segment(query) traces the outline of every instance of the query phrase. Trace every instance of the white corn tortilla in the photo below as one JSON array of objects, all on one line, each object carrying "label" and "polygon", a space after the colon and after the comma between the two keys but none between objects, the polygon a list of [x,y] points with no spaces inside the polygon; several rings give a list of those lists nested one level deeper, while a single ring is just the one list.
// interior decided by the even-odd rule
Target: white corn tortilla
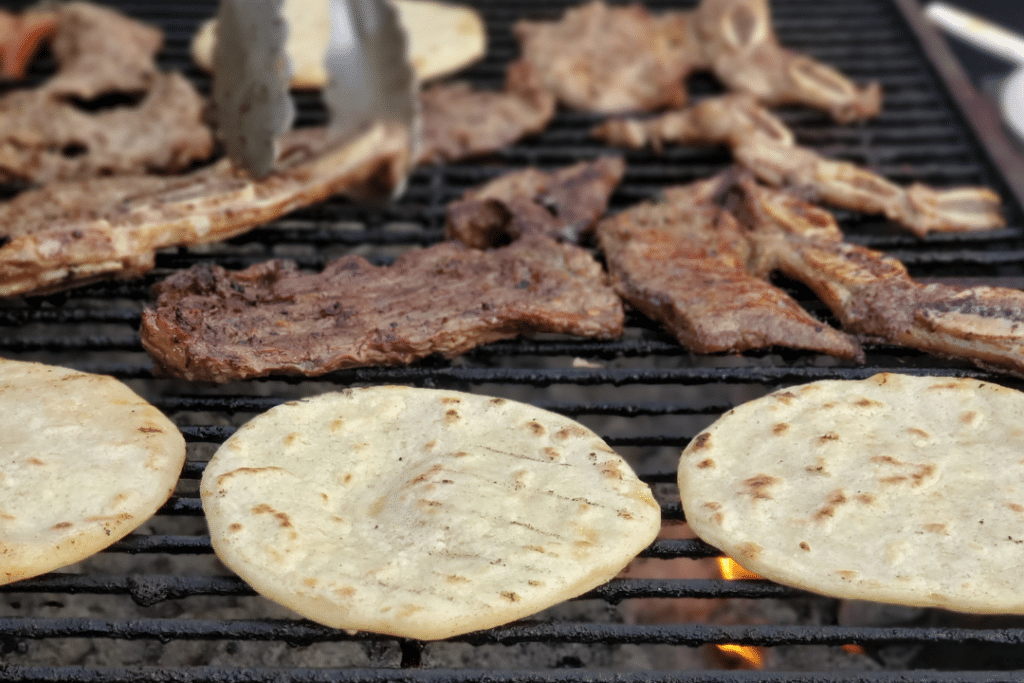
[{"label": "white corn tortilla", "polygon": [[0,360],[0,585],[34,576],[77,562],[110,545],[150,518],[172,493],[185,459],[185,443],[177,427],[160,412],[116,379],[37,363]]},{"label": "white corn tortilla", "polygon": [[503,624],[573,597],[609,580],[654,539],[660,527],[660,510],[649,489],[598,436],[573,420],[517,402],[457,392],[390,386],[347,390],[278,406],[241,427],[215,454],[205,471],[200,489],[214,548],[221,560],[261,594],[327,626],[431,640]]},{"label": "white corn tortilla", "polygon": [[886,373],[861,381],[822,381],[779,391],[735,408],[699,435],[684,449],[679,466],[679,486],[686,519],[697,534],[750,570],[775,581],[831,596],[980,613],[1024,613],[1024,592],[1015,569],[1024,563],[1024,394],[984,381],[941,377],[916,377]]},{"label": "white corn tortilla", "polygon": [[[407,34],[409,59],[421,83],[454,73],[481,59],[486,51],[486,29],[481,16],[469,7],[425,0],[394,0],[400,22]],[[327,0],[285,0],[282,12],[288,24],[288,37],[285,50],[290,60],[293,74],[291,86],[296,89],[321,89],[328,81],[323,59],[330,39],[330,21]],[[202,25],[194,37],[191,50],[193,59],[201,68],[211,71],[215,32],[214,20],[209,20]]]}]

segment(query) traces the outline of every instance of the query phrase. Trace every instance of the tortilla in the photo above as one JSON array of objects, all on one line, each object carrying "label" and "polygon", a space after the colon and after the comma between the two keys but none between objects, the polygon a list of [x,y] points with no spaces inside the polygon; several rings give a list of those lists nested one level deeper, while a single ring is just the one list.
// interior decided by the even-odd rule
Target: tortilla
[{"label": "tortilla", "polygon": [[686,519],[698,535],[752,571],[774,581],[831,596],[980,613],[1024,613],[1024,592],[1013,570],[1024,561],[1024,393],[974,379],[911,376],[883,373],[862,381],[822,381],[783,390],[736,407],[696,437],[683,452],[679,468],[679,486]]},{"label": "tortilla", "polygon": [[[454,73],[482,58],[486,51],[486,30],[482,17],[472,8],[427,0],[395,0],[395,6],[408,39],[408,54],[419,81],[423,82]],[[292,87],[296,89],[321,89],[328,81],[323,59],[330,39],[331,24],[326,0],[285,0],[282,12],[289,26],[286,51],[292,66]],[[192,54],[194,61],[204,70],[211,71],[215,32],[213,19],[202,25],[193,39]]]},{"label": "tortilla", "polygon": [[649,489],[597,435],[573,420],[517,402],[451,391],[386,386],[346,390],[281,405],[250,421],[223,444],[205,470],[200,490],[215,552],[221,560],[259,593],[327,626],[431,640],[496,626],[544,609],[608,581],[657,536],[661,512]]},{"label": "tortilla", "polygon": [[172,493],[185,460],[185,443],[177,427],[161,413],[116,379],[35,363],[0,360],[0,585],[34,576],[80,561],[120,539],[154,515]]}]

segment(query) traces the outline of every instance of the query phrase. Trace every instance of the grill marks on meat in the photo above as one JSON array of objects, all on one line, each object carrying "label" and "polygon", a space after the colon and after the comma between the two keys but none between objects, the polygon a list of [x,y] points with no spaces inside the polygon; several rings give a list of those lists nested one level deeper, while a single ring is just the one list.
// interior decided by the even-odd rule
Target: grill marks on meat
[{"label": "grill marks on meat", "polygon": [[706,59],[717,78],[731,90],[748,94],[768,105],[799,104],[825,111],[837,122],[848,123],[873,117],[879,113],[881,106],[881,89],[877,82],[862,88],[855,85],[839,72],[807,56],[798,54],[781,46],[772,27],[768,0],[703,0],[695,12],[696,31]]},{"label": "grill marks on meat", "polygon": [[598,219],[604,214],[611,195],[625,174],[625,163],[620,157],[604,157],[592,162],[583,162],[552,172],[546,172],[531,168],[502,175],[477,189],[467,191],[461,199],[448,204],[445,237],[458,240],[469,246],[483,249],[518,239],[527,234],[540,233],[561,241],[578,242],[590,234]]},{"label": "grill marks on meat", "polygon": [[222,382],[274,374],[318,375],[342,368],[404,365],[433,354],[451,357],[485,343],[531,333],[552,332],[607,339],[620,336],[625,322],[621,302],[605,282],[602,268],[585,250],[533,234],[499,250],[479,251],[451,241],[406,253],[389,266],[374,266],[358,255],[333,260],[321,273],[301,273],[290,262],[274,261],[231,274],[218,266],[195,266],[172,276],[156,286],[157,307],[143,313],[142,340],[161,372],[184,379]]},{"label": "grill marks on meat", "polygon": [[719,209],[711,200],[722,179],[715,179],[665,191],[665,201],[643,203],[598,223],[597,233],[611,276],[614,289],[633,307],[665,326],[685,347],[700,353],[737,352],[774,346],[808,349],[850,359],[862,359],[862,353],[857,342],[813,317],[783,291],[748,273],[748,262],[752,256],[751,247],[738,222],[729,212]]},{"label": "grill marks on meat", "polygon": [[983,287],[962,288],[936,284],[924,285],[913,280],[901,262],[872,250],[842,242],[838,226],[831,217],[786,194],[759,186],[748,179],[739,185],[743,198],[738,210],[758,255],[754,270],[763,274],[774,269],[807,285],[825,302],[850,333],[884,339],[892,343],[950,357],[965,359],[981,367],[1024,376],[1024,292],[1007,288]]},{"label": "grill marks on meat", "polygon": [[796,144],[792,132],[779,119],[748,96],[735,94],[709,98],[687,109],[669,112],[648,120],[624,119],[606,121],[592,131],[595,136],[610,143],[637,148],[650,144],[658,150],[667,142],[706,145],[729,145],[737,163],[751,171],[764,183],[793,190],[803,196],[834,206],[871,214],[881,214],[920,237],[929,233],[980,230],[1004,226],[998,194],[987,188],[979,187],[936,189],[917,183],[904,188],[854,163],[828,159],[814,151]]},{"label": "grill marks on meat", "polygon": [[681,13],[654,16],[639,4],[611,7],[599,0],[568,10],[560,20],[553,22],[520,20],[512,28],[522,47],[523,60],[537,70],[544,86],[556,95],[560,102],[575,109],[599,112],[613,112],[656,109],[683,105],[687,99],[683,79],[695,67],[694,60],[700,59],[700,52],[693,43],[687,16]]},{"label": "grill marks on meat", "polygon": [[681,107],[687,98],[683,80],[695,71],[712,71],[729,89],[749,95],[769,104],[802,104],[825,111],[837,121],[846,123],[876,116],[881,106],[881,88],[876,84],[860,88],[837,71],[813,59],[781,47],[772,28],[767,0],[703,0],[693,12],[669,12],[654,16],[639,4],[612,7],[599,0],[567,11],[560,20],[551,22],[519,21],[513,29],[522,46],[523,61],[537,70],[543,84],[565,105],[580,110],[609,113]]},{"label": "grill marks on meat", "polygon": [[[52,50],[59,67],[57,73],[39,88],[11,92],[0,98],[0,182],[44,183],[56,180],[142,172],[178,172],[210,156],[214,147],[213,136],[203,120],[204,101],[182,75],[159,73],[153,59],[163,40],[160,32],[108,9],[77,1],[57,9]],[[112,99],[118,106],[97,106]]]},{"label": "grill marks on meat", "polygon": [[152,269],[155,251],[168,246],[199,244],[229,238],[293,210],[320,201],[339,193],[381,195],[401,181],[407,155],[404,135],[378,126],[345,148],[332,147],[325,128],[303,128],[283,135],[278,171],[257,182],[235,171],[227,159],[182,177],[113,177],[54,183],[23,193],[0,206],[0,235],[8,240],[0,249],[0,296],[48,293],[111,277],[136,277]]},{"label": "grill marks on meat", "polygon": [[443,163],[479,156],[500,150],[526,136],[540,132],[545,129],[555,113],[555,100],[551,94],[534,86],[527,67],[509,71],[506,88],[501,91],[476,90],[465,83],[432,85],[420,93],[422,130],[419,163]]}]

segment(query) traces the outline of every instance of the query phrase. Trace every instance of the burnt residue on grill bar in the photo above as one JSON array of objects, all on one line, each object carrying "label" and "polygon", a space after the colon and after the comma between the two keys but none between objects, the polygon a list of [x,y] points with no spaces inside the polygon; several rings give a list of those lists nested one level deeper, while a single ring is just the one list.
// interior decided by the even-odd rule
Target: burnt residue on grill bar
[{"label": "burnt residue on grill bar", "polygon": [[[626,336],[614,342],[552,338],[493,343],[451,361],[429,359],[412,367],[347,370],[314,380],[283,378],[218,387],[154,379],[136,332],[150,286],[168,273],[203,261],[239,268],[273,257],[288,257],[315,269],[334,256],[357,251],[382,264],[402,251],[441,240],[445,204],[502,171],[533,164],[549,168],[608,153],[587,134],[598,117],[562,111],[547,131],[482,161],[418,168],[400,203],[367,209],[337,199],[306,209],[223,244],[162,252],[155,272],[138,281],[100,283],[55,296],[0,302],[0,355],[60,364],[117,375],[176,420],[189,445],[189,458],[176,493],[153,521],[72,572],[59,572],[0,588],[0,677],[3,681],[232,683],[236,681],[630,681],[985,682],[1020,680],[1020,674],[997,671],[1024,668],[1024,619],[976,619],[927,610],[904,610],[887,622],[845,622],[837,602],[764,581],[621,578],[535,618],[435,645],[365,633],[350,635],[273,611],[242,582],[215,563],[196,488],[207,458],[241,423],[283,401],[351,385],[392,383],[460,389],[520,399],[574,417],[594,428],[628,459],[657,493],[667,526],[684,519],[674,486],[674,461],[693,435],[733,405],[777,387],[830,378],[861,379],[882,370],[977,377],[1024,389],[1024,382],[908,350],[882,345],[868,346],[868,364],[856,367],[805,352],[777,349],[731,357],[693,355],[641,316],[629,315]],[[1006,198],[1010,229],[918,239],[896,232],[882,219],[838,212],[848,240],[898,256],[920,280],[1020,287],[1024,282],[1024,212],[989,155],[926,56],[903,12],[914,7],[903,0],[771,0],[781,42],[837,66],[859,81],[880,80],[886,94],[883,112],[875,121],[839,127],[819,113],[785,107],[779,114],[803,143],[828,154],[861,163],[902,183],[991,184]],[[662,187],[711,175],[730,163],[725,150],[671,147],[662,156],[627,151],[627,178],[613,198],[612,211],[657,194]],[[510,24],[519,17],[555,18],[572,2],[466,0],[480,8],[488,23],[489,57],[460,76],[481,87],[500,88],[506,64],[518,55]],[[124,1],[110,3],[167,31],[162,65],[181,70],[207,93],[210,79],[189,61],[189,43],[198,23],[214,13],[216,2]],[[709,601],[731,597],[752,608],[740,622],[624,623],[617,606],[642,599]],[[686,655],[701,645],[735,643],[769,648],[769,667],[801,671],[724,671],[712,660]],[[651,563],[697,563],[720,553],[698,539],[659,539],[642,554]],[[298,94],[300,126],[326,118],[317,94]],[[819,315],[824,309],[804,287],[778,282]],[[713,79],[697,75],[688,83],[695,97],[717,91]],[[690,7],[695,1],[649,0],[654,11]],[[36,83],[53,68],[46,56],[31,71]],[[866,654],[847,655],[839,648],[853,643]]]}]

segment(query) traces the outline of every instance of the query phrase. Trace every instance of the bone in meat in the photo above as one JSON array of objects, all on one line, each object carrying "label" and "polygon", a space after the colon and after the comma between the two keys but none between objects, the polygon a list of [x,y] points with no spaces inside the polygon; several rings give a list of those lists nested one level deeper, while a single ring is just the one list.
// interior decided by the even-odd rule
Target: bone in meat
[{"label": "bone in meat", "polygon": [[608,112],[646,110],[683,105],[686,99],[684,80],[687,74],[699,66],[703,56],[694,42],[688,13],[678,12],[655,16],[641,5],[610,6],[599,0],[570,9],[557,21],[519,21],[512,28],[522,47],[522,62],[528,63],[539,73],[542,85],[556,95],[559,101],[569,107],[585,111]]},{"label": "bone in meat", "polygon": [[759,139],[750,144],[744,144],[733,150],[736,161],[756,174],[760,180],[776,187],[789,188],[831,205],[872,214],[881,214],[920,237],[932,232],[959,232],[990,229],[1006,225],[1000,210],[1000,198],[993,190],[982,187],[962,187],[946,189],[936,189],[917,183],[902,187],[851,162],[826,159],[813,150],[797,146],[783,146],[767,140]]},{"label": "bone in meat", "polygon": [[705,57],[716,76],[731,90],[749,94],[768,105],[801,104],[828,112],[838,122],[847,123],[876,116],[881,109],[881,89],[877,82],[860,88],[839,72],[805,55],[798,54],[780,45],[772,26],[768,0],[703,0],[695,11],[694,23]]},{"label": "bone in meat", "polygon": [[625,163],[620,157],[603,157],[591,162],[583,162],[551,172],[530,168],[502,175],[479,188],[467,191],[462,198],[449,204],[446,215],[445,236],[449,239],[457,239],[472,247],[485,249],[536,231],[559,240],[577,242],[589,235],[597,221],[605,212],[611,195],[625,173]]},{"label": "bone in meat", "polygon": [[666,190],[666,202],[643,203],[598,223],[597,232],[615,290],[633,307],[664,326],[686,347],[698,353],[737,352],[774,346],[807,349],[849,359],[863,358],[859,345],[851,338],[816,319],[781,290],[747,272],[747,262],[751,255],[749,243],[733,216],[710,201],[719,179]]},{"label": "bone in meat", "polygon": [[620,300],[607,285],[600,265],[584,250],[534,234],[500,249],[479,251],[451,241],[406,253],[389,266],[374,266],[360,256],[346,256],[330,262],[322,273],[299,272],[292,263],[273,261],[232,273],[215,266],[197,266],[175,274],[156,286],[157,306],[143,313],[142,340],[160,372],[185,379],[221,382],[273,374],[318,375],[342,368],[403,365],[436,353],[450,358],[485,343],[526,334],[552,332],[607,339],[621,336],[624,316]]},{"label": "bone in meat", "polygon": [[6,240],[0,249],[0,296],[48,293],[112,277],[136,277],[152,269],[155,251],[168,246],[200,244],[225,239],[289,212],[343,192],[359,196],[361,192],[379,196],[400,181],[407,154],[404,134],[377,126],[344,148],[333,147],[325,128],[294,129],[283,137],[278,171],[257,182],[236,171],[227,159],[184,176],[151,178],[113,177],[53,184],[23,193],[0,206],[0,235]]},{"label": "bone in meat", "polygon": [[830,226],[821,220],[821,212],[814,213],[815,220],[806,220],[814,209],[794,197],[747,182],[740,184],[744,195],[741,218],[748,228],[757,253],[755,269],[763,273],[775,269],[811,288],[837,316],[847,331],[944,356],[965,359],[983,368],[1024,376],[1024,292],[1013,289],[983,286],[966,288],[915,282],[901,262],[879,252],[842,242],[833,219]]},{"label": "bone in meat", "polygon": [[42,88],[54,97],[90,100],[107,93],[135,93],[148,91],[159,72],[154,59],[163,42],[163,36],[160,30],[137,21],[111,9],[86,2],[72,2],[58,7],[55,33],[50,47],[57,65],[57,72]]},{"label": "bone in meat", "polygon": [[46,182],[103,175],[151,172],[177,172],[186,169],[194,162],[208,158],[214,147],[213,136],[203,120],[204,101],[181,74],[155,74],[150,90],[138,105],[115,107],[94,112],[83,111],[70,102],[56,100],[43,90],[14,91],[0,98],[0,182]]},{"label": "bone in meat", "polygon": [[640,147],[650,144],[659,150],[666,142],[731,146],[736,161],[756,174],[761,181],[779,187],[790,188],[809,198],[839,207],[871,214],[882,214],[920,237],[929,233],[991,229],[1005,224],[1000,211],[1000,199],[992,190],[982,187],[938,189],[915,183],[905,188],[853,163],[828,159],[809,149],[795,144],[792,132],[773,114],[746,95],[726,95],[707,99],[686,109],[674,111],[646,120],[622,119],[604,122],[592,131],[595,136],[612,144]]}]

